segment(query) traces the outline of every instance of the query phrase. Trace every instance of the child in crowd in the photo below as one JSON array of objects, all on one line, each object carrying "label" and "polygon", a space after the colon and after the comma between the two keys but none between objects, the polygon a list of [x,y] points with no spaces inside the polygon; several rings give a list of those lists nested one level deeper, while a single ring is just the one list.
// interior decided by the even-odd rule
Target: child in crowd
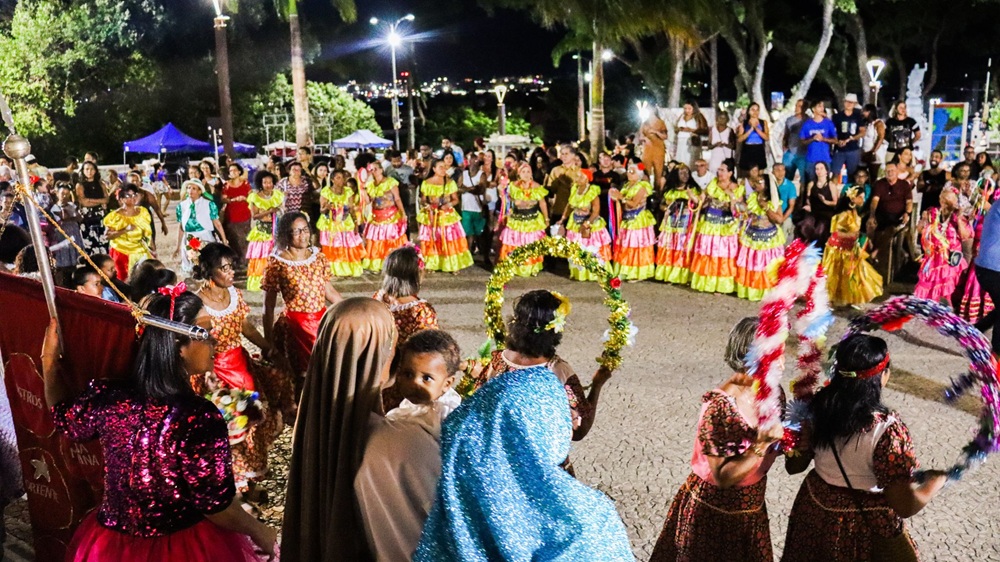
[{"label": "child in crowd", "polygon": [[71,277],[71,288],[78,293],[86,294],[98,298],[102,298],[102,292],[104,288],[99,274],[90,265],[81,265],[74,270]]},{"label": "child in crowd", "polygon": [[49,210],[58,225],[70,238],[66,239],[57,232],[52,239],[54,243],[50,248],[56,263],[56,269],[58,277],[67,281],[77,263],[78,253],[71,245],[69,239],[81,247],[83,243],[80,231],[80,224],[81,218],[75,200],[74,193],[69,184],[61,182],[56,187],[56,203],[51,206]]},{"label": "child in crowd", "polygon": [[419,247],[409,244],[391,251],[384,262],[382,286],[374,298],[387,304],[395,320],[398,332],[398,340],[401,345],[413,334],[423,329],[437,329],[438,325],[436,312],[432,305],[418,296],[423,275],[424,264]]},{"label": "child in crowd", "polygon": [[404,399],[400,406],[388,412],[384,418],[374,417],[362,460],[354,481],[354,488],[370,548],[377,560],[410,560],[419,542],[424,523],[434,501],[437,483],[441,472],[440,449],[441,426],[445,418],[460,405],[461,399],[453,388],[460,361],[460,349],[452,336],[441,330],[422,330],[412,335],[399,349],[399,361],[394,388]]},{"label": "child in crowd", "polygon": [[[117,271],[114,259],[109,254],[95,254],[90,257],[93,262],[111,281],[120,292],[126,295],[130,294],[131,290],[125,283],[117,278]],[[104,283],[100,297],[105,300],[112,302],[122,302],[117,292]]]}]

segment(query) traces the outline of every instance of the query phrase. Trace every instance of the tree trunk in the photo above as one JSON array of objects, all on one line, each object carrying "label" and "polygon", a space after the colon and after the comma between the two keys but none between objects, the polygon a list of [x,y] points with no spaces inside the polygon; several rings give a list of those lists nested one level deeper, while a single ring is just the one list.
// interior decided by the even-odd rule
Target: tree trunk
[{"label": "tree trunk", "polygon": [[594,41],[593,46],[593,66],[591,86],[591,118],[589,140],[590,138],[590,162],[596,162],[597,154],[604,149],[605,130],[604,109],[604,73],[602,55],[603,47],[601,41]]},{"label": "tree trunk", "polygon": [[767,105],[763,93],[763,78],[766,60],[769,50],[766,38],[760,45],[757,59],[755,65],[755,69],[751,91],[751,99],[760,105],[761,116],[766,118],[767,112]]},{"label": "tree trunk", "polygon": [[865,93],[863,97],[867,103],[876,103],[873,90],[869,87],[870,77],[867,68],[868,57],[867,44],[867,39],[863,21],[859,13],[856,12],[852,14],[848,14],[848,19],[849,23],[848,30],[854,41],[857,61],[859,80]]},{"label": "tree trunk", "polygon": [[719,99],[718,76],[718,38],[715,34],[710,40],[710,97],[713,110],[718,110]]},{"label": "tree trunk", "polygon": [[752,76],[749,67],[747,54],[744,46],[740,38],[733,30],[724,28],[719,33],[729,46],[736,60],[737,70],[737,74],[735,78],[737,88],[741,89],[749,94],[752,86]]},{"label": "tree trunk", "polygon": [[932,42],[931,47],[930,75],[923,89],[922,98],[927,99],[936,83],[938,75],[938,45],[945,26],[941,26],[936,33]]},{"label": "tree trunk", "polygon": [[[835,0],[823,0],[823,12],[821,37],[812,60],[803,77],[793,89],[789,99],[793,101],[805,97],[809,90],[817,74],[831,42],[833,34],[833,13],[835,5]],[[784,127],[771,126],[770,144],[773,154],[781,154],[782,139]],[[787,104],[782,111],[769,115],[772,125],[783,123],[786,117],[794,112],[794,103]]]},{"label": "tree trunk", "polygon": [[680,38],[670,37],[670,50],[672,66],[671,84],[667,100],[667,107],[676,108],[680,106],[683,81],[684,67],[687,56],[687,50]]},{"label": "tree trunk", "polygon": [[897,45],[892,48],[893,52],[893,62],[896,67],[897,73],[899,93],[896,100],[901,101],[905,101],[906,97],[907,72],[905,60],[903,58],[901,50]]},{"label": "tree trunk", "polygon": [[289,0],[288,13],[291,41],[291,69],[293,88],[295,121],[296,129],[296,145],[301,146],[312,146],[310,117],[307,93],[300,25],[297,9],[297,0]]}]

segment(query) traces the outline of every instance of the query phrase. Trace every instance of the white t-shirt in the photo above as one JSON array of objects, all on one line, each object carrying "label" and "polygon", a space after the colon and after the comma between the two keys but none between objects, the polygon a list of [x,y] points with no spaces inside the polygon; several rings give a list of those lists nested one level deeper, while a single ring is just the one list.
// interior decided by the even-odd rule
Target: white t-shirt
[{"label": "white t-shirt", "polygon": [[695,171],[691,171],[691,176],[695,182],[701,189],[705,189],[712,179],[714,179],[715,175],[710,169],[705,175],[701,176]]},{"label": "white t-shirt", "polygon": [[[469,192],[465,192],[461,194],[461,210],[471,212],[481,212],[482,208],[476,195]],[[472,177],[467,169],[463,174],[463,184],[466,188],[470,188],[476,185],[480,182],[483,172],[480,170]],[[497,197],[497,188],[487,188],[484,198],[490,211],[494,210]]]}]

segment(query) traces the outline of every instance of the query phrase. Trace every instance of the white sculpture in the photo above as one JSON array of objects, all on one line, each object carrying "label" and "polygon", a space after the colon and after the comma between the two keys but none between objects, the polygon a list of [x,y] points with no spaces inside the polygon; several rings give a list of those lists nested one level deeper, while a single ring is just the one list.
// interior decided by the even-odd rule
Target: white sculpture
[{"label": "white sculpture", "polygon": [[927,70],[926,62],[923,66],[919,65],[915,65],[909,74],[907,82],[906,103],[908,115],[919,122],[922,121],[925,114],[924,109],[923,97],[924,77]]}]

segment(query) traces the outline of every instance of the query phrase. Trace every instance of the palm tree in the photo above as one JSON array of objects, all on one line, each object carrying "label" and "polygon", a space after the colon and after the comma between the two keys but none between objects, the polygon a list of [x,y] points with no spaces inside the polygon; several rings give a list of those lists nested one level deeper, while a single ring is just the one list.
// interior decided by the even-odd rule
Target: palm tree
[{"label": "palm tree", "polygon": [[[303,56],[300,18],[299,13],[299,0],[274,0],[276,10],[281,17],[289,22],[290,34],[291,70],[293,89],[295,122],[296,128],[296,143],[300,146],[307,146],[312,145],[310,117],[306,85],[305,64]],[[355,22],[357,15],[357,9],[354,0],[331,0],[333,7],[344,21],[348,23]]]}]

